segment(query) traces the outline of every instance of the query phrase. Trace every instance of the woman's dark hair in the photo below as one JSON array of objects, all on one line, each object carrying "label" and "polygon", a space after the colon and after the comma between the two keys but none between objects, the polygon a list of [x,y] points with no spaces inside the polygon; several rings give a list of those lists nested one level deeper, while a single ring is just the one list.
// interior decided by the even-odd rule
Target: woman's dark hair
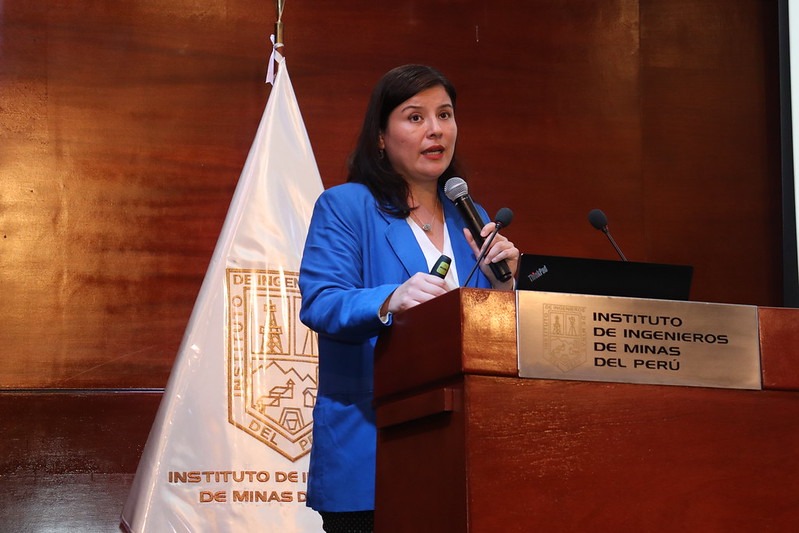
[{"label": "woman's dark hair", "polygon": [[[400,218],[408,217],[411,210],[407,202],[408,186],[404,179],[393,168],[387,158],[381,156],[378,144],[379,135],[386,129],[389,116],[394,109],[402,103],[420,92],[433,87],[442,86],[449,96],[454,109],[456,102],[456,91],[448,79],[440,72],[432,67],[421,65],[404,65],[391,70],[384,75],[374,88],[368,105],[360,135],[356,147],[349,160],[349,172],[347,181],[361,183],[367,186],[377,201],[379,208],[388,215]],[[439,178],[438,183],[439,189],[451,177],[459,175],[457,160],[454,156],[449,166]]]}]

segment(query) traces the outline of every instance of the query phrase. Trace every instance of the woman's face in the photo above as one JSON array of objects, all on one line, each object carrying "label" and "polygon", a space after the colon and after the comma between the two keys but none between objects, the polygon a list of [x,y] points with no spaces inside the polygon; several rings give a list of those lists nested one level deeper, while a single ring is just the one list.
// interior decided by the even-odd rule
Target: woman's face
[{"label": "woman's face", "polygon": [[457,127],[454,115],[454,109],[450,98],[443,86],[435,86],[418,93],[395,108],[389,116],[386,128],[381,134],[379,140],[379,148],[385,150],[385,154],[394,169],[409,183],[417,183],[435,181],[447,168],[453,158],[457,135]]}]

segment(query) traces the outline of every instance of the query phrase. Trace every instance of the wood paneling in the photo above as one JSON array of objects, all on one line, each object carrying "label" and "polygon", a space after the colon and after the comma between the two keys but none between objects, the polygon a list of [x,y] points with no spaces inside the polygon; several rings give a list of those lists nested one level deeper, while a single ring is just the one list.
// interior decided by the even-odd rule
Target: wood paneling
[{"label": "wood paneling", "polygon": [[[473,196],[491,212],[508,205],[517,215],[507,233],[523,251],[613,259],[613,248],[585,220],[591,207],[607,211],[615,238],[632,260],[695,264],[694,299],[779,306],[780,282],[776,1],[748,0],[729,1],[607,0],[593,2],[447,0],[383,2],[351,0],[345,2],[288,3],[284,16],[287,63],[326,187],[341,183],[370,89],[384,71],[400,63],[425,62],[445,70],[459,89],[460,152],[470,171]],[[165,384],[270,89],[263,83],[274,16],[273,4],[251,0],[195,0],[95,2],[6,0],[0,15],[0,176],[0,342],[3,358],[0,387],[159,387]]]},{"label": "wood paneling", "polygon": [[5,387],[163,387],[208,263],[269,89],[262,83],[268,42],[262,34],[268,22],[251,20],[242,5],[237,11],[218,2],[103,2],[47,2],[47,7],[15,1],[4,3],[2,17],[2,166],[3,186],[0,200],[2,303],[0,338],[5,361],[0,384]]},{"label": "wood paneling", "polygon": [[467,408],[473,421],[467,427],[469,453],[466,462],[469,467],[471,531],[493,531],[501,523],[504,531],[653,531],[782,531],[794,529],[799,522],[793,509],[799,502],[795,476],[799,463],[792,450],[799,442],[797,427],[782,422],[799,414],[796,392],[714,390],[699,388],[534,380],[515,380],[467,376]]},{"label": "wood paneling", "polygon": [[0,484],[2,491],[0,498],[0,531],[38,532],[49,531],[110,532],[118,531],[119,518],[136,470],[137,464],[162,395],[151,393],[78,392],[74,393],[22,393],[0,392]]},{"label": "wood paneling", "polygon": [[693,300],[777,305],[781,288],[781,223],[779,165],[779,150],[776,1],[716,2],[641,0],[642,47],[641,73],[643,136],[642,172],[640,206],[645,210],[643,251],[646,257],[660,257],[663,261],[695,265]]}]

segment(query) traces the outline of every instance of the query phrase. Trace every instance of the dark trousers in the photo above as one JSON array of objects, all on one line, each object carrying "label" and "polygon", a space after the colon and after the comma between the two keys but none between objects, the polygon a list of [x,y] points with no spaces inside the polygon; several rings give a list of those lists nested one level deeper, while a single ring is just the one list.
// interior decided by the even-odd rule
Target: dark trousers
[{"label": "dark trousers", "polygon": [[359,511],[357,512],[320,512],[323,522],[323,530],[327,533],[372,533],[374,528],[374,511]]}]

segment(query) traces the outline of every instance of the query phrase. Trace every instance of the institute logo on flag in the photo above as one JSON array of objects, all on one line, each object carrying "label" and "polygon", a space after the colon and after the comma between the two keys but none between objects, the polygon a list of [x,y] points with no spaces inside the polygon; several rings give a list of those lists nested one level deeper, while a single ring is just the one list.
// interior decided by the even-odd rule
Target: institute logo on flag
[{"label": "institute logo on flag", "polygon": [[300,297],[297,272],[286,272],[227,268],[228,301],[227,348],[229,420],[235,426],[251,435],[290,460],[295,461],[309,453],[311,444],[312,412],[316,400],[318,357],[316,346],[316,335],[299,321]]},{"label": "institute logo on flag", "polygon": [[316,399],[318,353],[315,334],[299,322],[300,294],[297,281],[303,247],[315,200],[324,190],[283,56],[274,54],[279,67],[263,116],[245,164],[146,445],[121,518],[123,528],[132,533],[277,531],[284,532],[321,532],[321,518],[304,504],[312,423],[311,414]]}]

